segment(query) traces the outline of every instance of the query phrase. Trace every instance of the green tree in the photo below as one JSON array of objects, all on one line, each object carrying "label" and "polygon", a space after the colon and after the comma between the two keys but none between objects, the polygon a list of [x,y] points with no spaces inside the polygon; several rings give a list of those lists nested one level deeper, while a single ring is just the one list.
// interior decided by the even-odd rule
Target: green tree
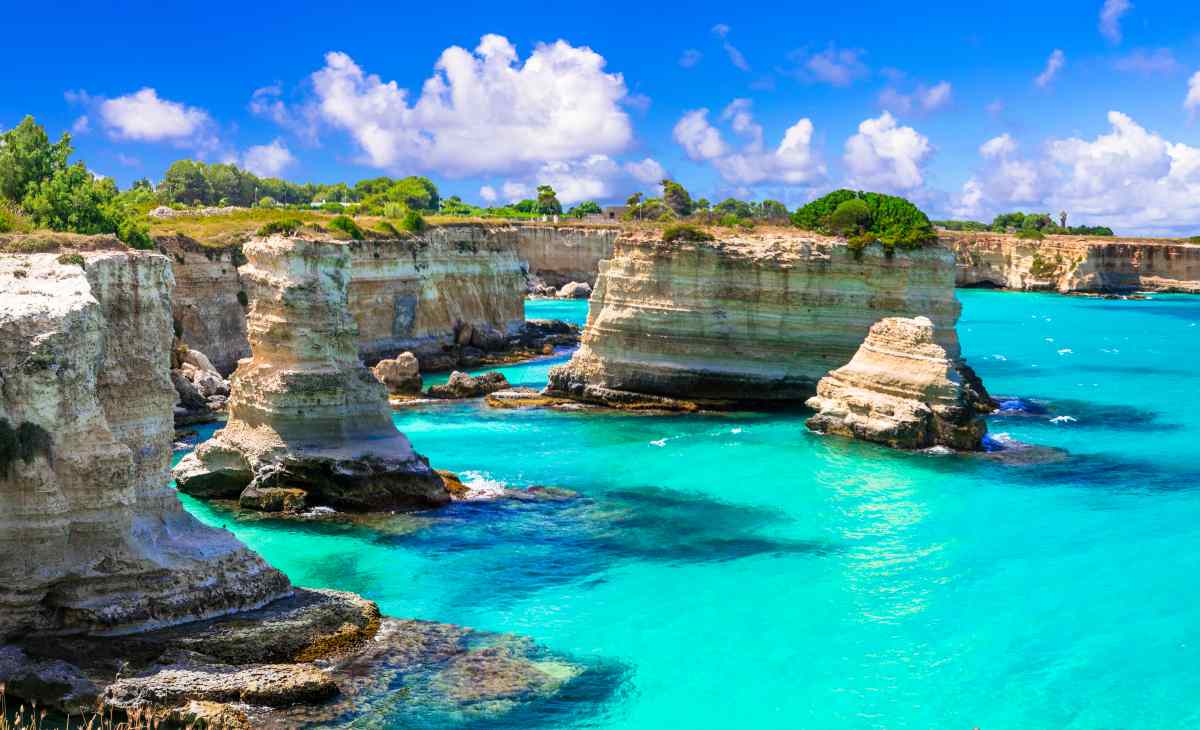
[{"label": "green tree", "polygon": [[660,183],[663,189],[663,202],[676,216],[683,217],[690,215],[693,209],[693,203],[690,194],[682,185],[669,179],[663,179]]},{"label": "green tree", "polygon": [[853,235],[861,233],[869,229],[872,221],[871,209],[866,202],[858,198],[842,201],[830,216],[828,226],[833,232],[843,235]]},{"label": "green tree", "polygon": [[43,127],[31,116],[26,116],[16,127],[0,135],[0,197],[16,202],[22,201],[31,185],[47,179],[66,169],[68,159],[72,152],[69,134],[64,134],[57,143],[51,143]]},{"label": "green tree", "polygon": [[759,216],[764,219],[769,220],[785,220],[789,217],[789,212],[784,204],[775,200],[763,200],[759,207]]},{"label": "green tree", "polygon": [[582,218],[588,215],[597,215],[603,213],[601,208],[595,201],[585,201],[573,207],[566,214],[576,218]]},{"label": "green tree", "polygon": [[534,212],[543,215],[557,215],[562,213],[562,207],[556,196],[556,193],[550,185],[539,185],[537,188],[537,195],[536,206]]},{"label": "green tree", "polygon": [[197,205],[210,204],[213,199],[211,187],[205,174],[203,163],[185,159],[173,162],[167,169],[159,188],[160,195],[167,203],[180,203],[188,205]]}]

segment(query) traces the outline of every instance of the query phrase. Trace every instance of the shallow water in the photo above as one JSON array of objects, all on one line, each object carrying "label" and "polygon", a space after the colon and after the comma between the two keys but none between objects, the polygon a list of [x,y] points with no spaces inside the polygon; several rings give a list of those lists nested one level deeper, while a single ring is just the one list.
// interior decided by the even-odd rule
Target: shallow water
[{"label": "shallow water", "polygon": [[[379,602],[387,613],[527,634],[554,651],[608,668],[604,686],[578,687],[555,706],[493,727],[658,728],[1155,728],[1192,726],[1200,720],[1200,672],[1194,670],[1200,627],[1196,577],[1200,572],[1200,473],[1195,366],[1200,358],[1200,297],[1156,296],[1148,302],[961,290],[963,351],[994,393],[1038,400],[1048,413],[992,417],[990,430],[1023,442],[1063,448],[1069,455],[1054,463],[1010,465],[983,457],[906,454],[806,433],[802,413],[667,417],[489,410],[478,404],[443,404],[397,412],[396,423],[435,465],[514,486],[545,484],[576,489],[583,498],[564,503],[473,503],[397,520],[390,530],[245,521],[185,497],[188,508],[207,522],[226,525],[299,584],[357,591]],[[547,368],[566,357],[503,369],[514,384],[543,385]],[[586,303],[530,302],[529,315],[584,318]],[[413,718],[384,720],[393,727],[413,727]]]}]

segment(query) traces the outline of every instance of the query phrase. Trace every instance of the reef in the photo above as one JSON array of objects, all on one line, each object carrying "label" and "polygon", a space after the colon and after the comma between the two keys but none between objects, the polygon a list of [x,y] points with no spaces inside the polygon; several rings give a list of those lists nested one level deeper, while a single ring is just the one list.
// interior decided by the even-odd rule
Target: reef
[{"label": "reef", "polygon": [[257,607],[290,593],[289,581],[225,531],[207,528],[184,511],[169,484],[173,435],[172,406],[176,394],[168,374],[172,336],[171,315],[172,272],[167,258],[151,253],[115,252],[0,256],[0,496],[0,638],[31,633],[121,632],[170,625]]},{"label": "reef", "polygon": [[546,395],[624,408],[679,409],[804,401],[814,393],[819,378],[850,360],[872,324],[883,317],[924,315],[932,321],[936,340],[949,346],[960,310],[953,288],[954,256],[941,246],[889,253],[877,245],[854,251],[842,240],[798,232],[726,234],[718,241],[665,243],[650,232],[634,232],[617,239],[611,260],[602,261],[581,346],[568,364],[551,369]]},{"label": "reef", "polygon": [[350,511],[385,510],[436,506],[450,501],[442,481],[392,423],[386,389],[358,357],[356,324],[346,307],[351,261],[348,245],[337,242],[274,237],[250,241],[243,247],[249,262],[240,272],[250,296],[248,327],[253,357],[243,360],[231,378],[227,425],[178,464],[174,473],[179,491],[202,498],[238,499],[244,508],[276,509],[323,506]]},{"label": "reef", "polygon": [[979,379],[961,358],[956,337],[936,337],[932,322],[924,317],[910,318],[885,318],[872,326],[867,337],[850,361],[819,380],[817,394],[806,403],[818,413],[807,420],[807,426],[815,431],[881,443],[895,448],[916,449],[943,446],[964,451],[980,451],[987,426],[982,416],[995,406]]}]

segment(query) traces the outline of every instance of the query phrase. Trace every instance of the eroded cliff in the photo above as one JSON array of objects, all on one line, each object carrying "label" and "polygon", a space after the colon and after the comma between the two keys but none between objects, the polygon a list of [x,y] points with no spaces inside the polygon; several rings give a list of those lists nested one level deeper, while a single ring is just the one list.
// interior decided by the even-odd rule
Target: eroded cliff
[{"label": "eroded cliff", "polygon": [[956,284],[965,287],[985,286],[1030,291],[1084,292],[1093,293],[1144,291],[1200,293],[1200,246],[1181,242],[1074,236],[1048,236],[1043,240],[1026,240],[1010,234],[957,232],[942,232],[939,239],[956,253],[957,262]]},{"label": "eroded cliff", "polygon": [[175,392],[168,376],[173,278],[167,259],[156,254],[116,252],[62,255],[0,256],[0,577],[0,637],[22,632],[125,631],[175,623],[256,607],[290,592],[287,579],[241,545],[230,533],[205,527],[184,511],[169,485]]},{"label": "eroded cliff", "polygon": [[524,225],[514,227],[519,257],[527,265],[530,274],[539,278],[546,284],[557,289],[572,282],[594,283],[599,269],[599,262],[609,257],[620,232],[617,226],[553,226]]},{"label": "eroded cliff", "polygon": [[882,317],[924,315],[932,320],[939,340],[951,336],[961,308],[953,291],[954,257],[950,250],[937,246],[889,255],[876,245],[856,256],[842,241],[789,231],[730,235],[717,242],[664,242],[648,233],[634,233],[617,239],[612,258],[602,262],[581,347],[568,364],[551,370],[548,393],[602,402],[621,402],[621,392],[676,398],[746,401],[799,400],[811,396],[820,377],[851,359],[872,324]]},{"label": "eroded cliff", "polygon": [[252,357],[242,362],[231,378],[227,426],[181,461],[174,471],[179,490],[202,498],[238,498],[244,507],[285,512],[317,504],[349,510],[390,509],[441,504],[450,500],[441,480],[392,423],[386,389],[363,364],[357,351],[358,328],[346,305],[351,272],[351,247],[340,242],[275,237],[248,242],[243,249],[249,262],[240,273],[251,298],[248,325]]},{"label": "eroded cliff", "polygon": [[244,261],[240,246],[224,247],[208,247],[182,235],[158,236],[155,241],[160,251],[172,259],[176,285],[173,301],[173,317],[181,339],[188,347],[203,352],[220,373],[227,376],[237,367],[238,360],[250,355],[246,326],[245,293],[239,279],[238,268]]}]

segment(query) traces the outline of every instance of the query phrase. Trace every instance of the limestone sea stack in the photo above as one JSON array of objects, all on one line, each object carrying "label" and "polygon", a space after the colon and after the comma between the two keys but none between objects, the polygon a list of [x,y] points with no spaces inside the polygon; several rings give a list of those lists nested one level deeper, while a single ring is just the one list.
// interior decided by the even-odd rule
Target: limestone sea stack
[{"label": "limestone sea stack", "polygon": [[936,340],[949,344],[961,308],[954,295],[954,253],[939,245],[887,255],[879,246],[869,246],[857,255],[841,240],[790,230],[782,233],[724,234],[718,241],[662,241],[655,233],[632,232],[616,240],[612,258],[602,261],[581,346],[568,364],[551,369],[547,394],[624,407],[636,407],[662,398],[748,402],[800,401],[812,395],[820,377],[849,360],[873,323],[886,316],[925,315],[933,322]]},{"label": "limestone sea stack", "polygon": [[241,362],[232,377],[227,426],[181,461],[174,471],[179,490],[201,498],[238,498],[246,508],[273,509],[320,505],[351,511],[425,507],[450,501],[442,481],[392,423],[385,388],[358,358],[356,323],[346,304],[351,259],[345,243],[277,237],[250,241],[243,247],[248,263],[239,271],[251,301],[247,324],[253,357]]},{"label": "limestone sea stack", "polygon": [[961,358],[956,337],[936,337],[934,325],[927,317],[905,318],[885,318],[871,327],[870,332],[849,363],[829,373],[819,381],[816,394],[806,405],[819,412],[807,421],[809,429],[885,444],[894,448],[915,449],[943,446],[963,451],[979,450],[987,427],[982,414],[991,410],[991,400],[974,373]]},{"label": "limestone sea stack", "polygon": [[172,272],[167,258],[151,253],[109,252],[62,255],[0,256],[0,506],[0,638],[31,632],[120,632],[173,624],[257,607],[291,593],[289,581],[225,531],[206,527],[184,512],[169,484],[175,392],[168,374],[172,334],[171,315]]}]

